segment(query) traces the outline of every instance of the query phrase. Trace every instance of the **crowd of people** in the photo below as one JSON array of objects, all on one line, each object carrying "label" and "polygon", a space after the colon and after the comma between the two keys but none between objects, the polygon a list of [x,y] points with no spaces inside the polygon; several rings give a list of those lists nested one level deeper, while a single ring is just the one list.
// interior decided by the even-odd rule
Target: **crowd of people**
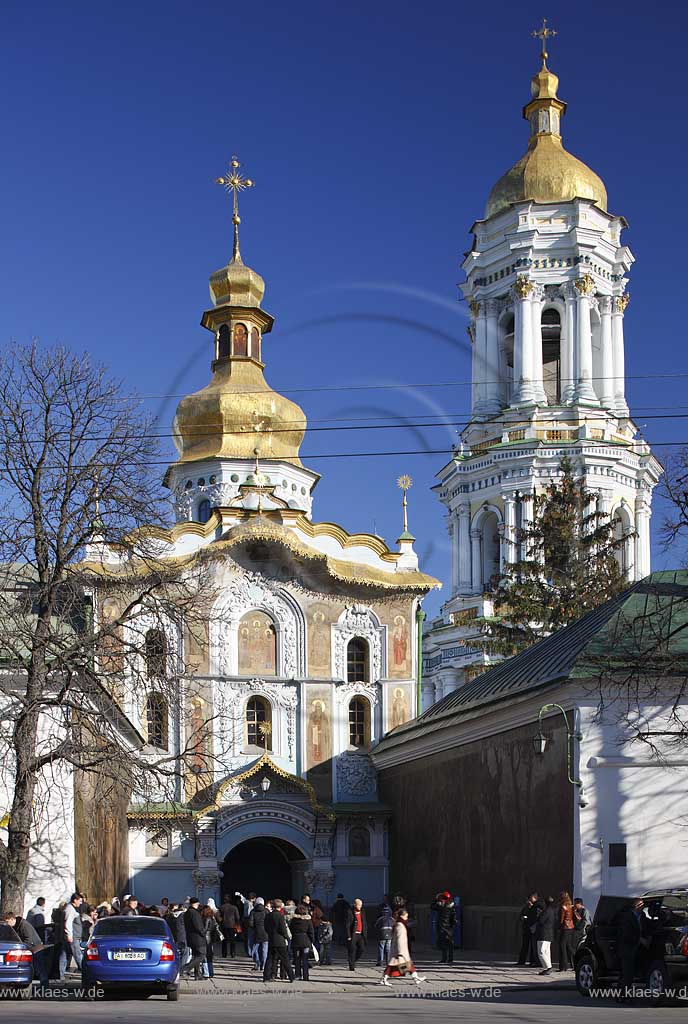
[{"label": "crowd of people", "polygon": [[536,891],[531,893],[520,912],[521,944],[517,965],[522,966],[541,967],[540,974],[545,975],[553,972],[553,953],[557,959],[559,972],[574,970],[574,953],[584,938],[588,927],[591,923],[591,915],[580,898],[572,899],[568,892],[562,891],[556,901],[552,895],[541,899]]},{"label": "crowd of people", "polygon": [[[239,892],[225,896],[219,908],[211,897],[203,906],[196,896],[188,896],[179,904],[164,897],[159,904],[145,905],[131,893],[92,905],[79,891],[49,911],[44,897],[39,897],[24,919],[16,914],[4,914],[4,920],[33,952],[35,973],[41,985],[53,980],[64,981],[73,963],[77,972],[81,969],[83,950],[97,921],[110,916],[151,916],[165,919],[179,951],[181,977],[191,980],[213,977],[215,957],[236,958],[238,948],[252,961],[252,969],[261,974],[263,982],[309,980],[313,966],[326,967],[333,963],[332,945],[345,949],[349,971],[353,972],[367,948],[370,935],[367,912],[360,898],[348,902],[340,892],[328,913],[320,901],[305,893],[298,903],[292,899],[264,898],[252,892],[245,896]],[[418,986],[427,980],[417,972],[412,958],[413,934],[412,909],[402,895],[386,896],[375,910],[373,927],[377,943],[377,966],[383,968],[380,983],[389,986],[392,978],[410,977]],[[453,960],[444,944],[442,963]],[[444,924],[453,927],[450,914]]]}]

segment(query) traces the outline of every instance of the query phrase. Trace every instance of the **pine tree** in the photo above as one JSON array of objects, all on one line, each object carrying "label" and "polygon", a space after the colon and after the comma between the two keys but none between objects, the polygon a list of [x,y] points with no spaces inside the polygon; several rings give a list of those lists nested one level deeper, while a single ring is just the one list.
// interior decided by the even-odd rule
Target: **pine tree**
[{"label": "pine tree", "polygon": [[518,560],[505,566],[505,570],[495,581],[494,616],[482,619],[485,648],[490,652],[510,657],[559,628],[575,621],[585,613],[621,592],[627,585],[616,554],[629,537],[617,537],[615,523],[609,514],[597,510],[597,495],[587,490],[582,480],[576,480],[570,459],[561,462],[561,476],[541,493],[529,497],[533,512],[530,526],[518,529],[516,539],[521,556]]}]

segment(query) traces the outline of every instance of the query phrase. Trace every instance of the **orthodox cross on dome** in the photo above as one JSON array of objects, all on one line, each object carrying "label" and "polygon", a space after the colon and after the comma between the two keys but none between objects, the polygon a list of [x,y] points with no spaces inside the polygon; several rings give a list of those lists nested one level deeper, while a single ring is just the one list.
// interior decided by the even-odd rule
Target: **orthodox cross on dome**
[{"label": "orthodox cross on dome", "polygon": [[241,164],[236,156],[232,157],[225,175],[216,179],[216,184],[222,185],[227,191],[233,193],[233,216],[232,220],[234,227],[233,251],[232,262],[242,263],[239,245],[239,229],[240,219],[238,209],[238,193],[255,186],[255,181],[244,176],[240,171]]},{"label": "orthodox cross on dome", "polygon": [[547,67],[546,61],[548,57],[547,46],[547,39],[556,35],[557,35],[557,31],[548,27],[547,19],[543,18],[542,26],[539,30],[535,30],[532,32],[532,36],[541,40],[542,49],[541,50],[541,56],[543,64],[543,68]]},{"label": "orthodox cross on dome", "polygon": [[402,490],[403,496],[402,504],[403,514],[403,533],[407,535],[408,531],[407,498],[407,493],[412,485],[412,478],[408,475],[403,475],[398,478],[397,483],[398,487]]}]

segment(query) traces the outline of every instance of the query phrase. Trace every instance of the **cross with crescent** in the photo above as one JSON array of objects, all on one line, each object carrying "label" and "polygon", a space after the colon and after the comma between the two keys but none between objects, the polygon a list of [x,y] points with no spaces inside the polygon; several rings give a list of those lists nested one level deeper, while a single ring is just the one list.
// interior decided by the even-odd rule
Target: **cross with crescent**
[{"label": "cross with crescent", "polygon": [[541,55],[543,63],[543,67],[546,67],[546,62],[548,57],[547,46],[547,39],[556,35],[557,31],[548,27],[547,19],[543,17],[542,27],[538,30],[534,30],[532,33],[532,37],[541,39],[542,48]]}]

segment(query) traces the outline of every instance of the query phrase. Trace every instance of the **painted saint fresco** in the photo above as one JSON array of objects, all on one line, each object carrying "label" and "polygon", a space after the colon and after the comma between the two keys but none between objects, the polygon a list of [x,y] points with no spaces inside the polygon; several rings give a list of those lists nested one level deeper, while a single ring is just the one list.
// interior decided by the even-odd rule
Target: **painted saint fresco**
[{"label": "painted saint fresco", "polygon": [[277,675],[277,650],[275,626],[271,618],[263,611],[250,611],[240,621],[238,631],[238,674],[242,675],[263,677]]}]

